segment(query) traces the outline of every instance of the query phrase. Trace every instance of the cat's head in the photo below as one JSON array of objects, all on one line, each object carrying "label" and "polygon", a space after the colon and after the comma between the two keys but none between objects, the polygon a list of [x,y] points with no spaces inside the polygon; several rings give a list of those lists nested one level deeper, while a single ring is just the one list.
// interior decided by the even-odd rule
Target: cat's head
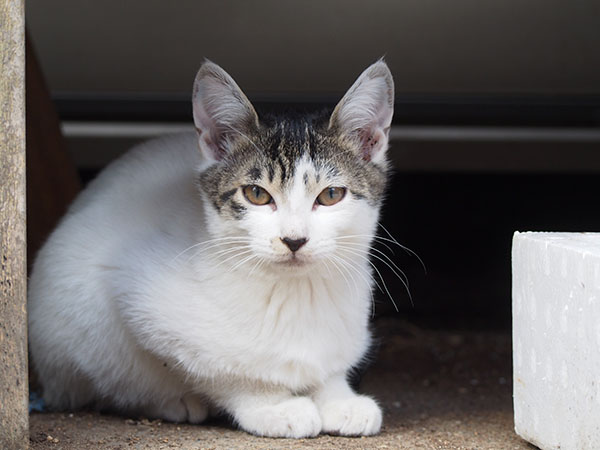
[{"label": "cat's head", "polygon": [[389,130],[393,113],[394,89],[392,76],[385,62],[378,61],[363,72],[330,114],[307,116],[293,116],[259,117],[250,102],[235,82],[223,69],[211,62],[204,62],[196,77],[193,94],[193,110],[199,145],[205,161],[199,176],[199,184],[208,210],[207,223],[212,237],[222,244],[221,256],[242,267],[252,267],[260,263],[262,267],[299,273],[321,264],[342,264],[339,259],[352,260],[357,258],[356,253],[364,253],[374,234],[387,179],[388,164],[386,157]]}]

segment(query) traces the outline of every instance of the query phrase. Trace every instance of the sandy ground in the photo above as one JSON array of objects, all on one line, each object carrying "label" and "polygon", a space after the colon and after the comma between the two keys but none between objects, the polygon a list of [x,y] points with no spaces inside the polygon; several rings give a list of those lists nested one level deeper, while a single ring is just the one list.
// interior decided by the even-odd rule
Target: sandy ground
[{"label": "sandy ground", "polygon": [[30,424],[31,449],[216,449],[244,448],[257,449],[294,449],[298,448],[343,449],[534,449],[513,432],[511,369],[511,344],[509,332],[432,330],[395,319],[381,319],[376,324],[377,335],[382,339],[375,363],[368,369],[361,382],[360,391],[375,396],[385,409],[383,432],[374,437],[352,438],[329,436],[298,440],[258,438],[237,430],[224,419],[211,421],[202,425],[175,424],[136,418],[127,418],[87,412],[67,413],[32,413]]}]

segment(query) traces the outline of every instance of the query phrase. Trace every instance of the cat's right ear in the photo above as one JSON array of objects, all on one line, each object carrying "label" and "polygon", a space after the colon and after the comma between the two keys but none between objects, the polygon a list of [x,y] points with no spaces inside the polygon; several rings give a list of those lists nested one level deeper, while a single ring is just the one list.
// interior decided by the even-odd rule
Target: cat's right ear
[{"label": "cat's right ear", "polygon": [[251,127],[258,127],[258,117],[252,105],[231,76],[216,64],[206,60],[200,68],[195,78],[193,90],[193,117],[198,136],[200,149],[207,158],[214,160],[220,160],[227,154],[236,139],[243,138]]}]

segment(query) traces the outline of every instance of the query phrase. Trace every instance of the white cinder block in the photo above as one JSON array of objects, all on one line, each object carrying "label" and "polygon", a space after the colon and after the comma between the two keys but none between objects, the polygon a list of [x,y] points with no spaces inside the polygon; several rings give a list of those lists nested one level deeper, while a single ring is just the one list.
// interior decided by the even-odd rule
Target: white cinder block
[{"label": "white cinder block", "polygon": [[514,402],[515,429],[520,436],[544,450],[551,449],[572,450],[600,449],[600,233],[515,233],[512,250]]}]

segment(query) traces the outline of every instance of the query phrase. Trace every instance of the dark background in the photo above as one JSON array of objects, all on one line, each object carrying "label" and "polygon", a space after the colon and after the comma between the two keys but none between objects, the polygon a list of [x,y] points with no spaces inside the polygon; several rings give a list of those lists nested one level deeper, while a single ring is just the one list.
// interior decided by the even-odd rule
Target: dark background
[{"label": "dark background", "polygon": [[[409,278],[414,308],[398,282],[393,283],[396,302],[407,313],[424,316],[441,326],[446,321],[473,327],[485,326],[508,327],[511,322],[511,275],[510,256],[513,231],[598,231],[600,222],[600,210],[597,206],[599,186],[597,175],[537,174],[459,174],[437,173],[425,174],[395,173],[389,203],[398,202],[402,207],[390,207],[385,210],[383,223],[391,233],[420,255],[427,268],[427,275],[415,259],[396,251],[401,267],[406,269]],[[389,302],[381,295],[378,310],[392,313]],[[393,274],[386,272],[385,280],[395,280]]]}]

